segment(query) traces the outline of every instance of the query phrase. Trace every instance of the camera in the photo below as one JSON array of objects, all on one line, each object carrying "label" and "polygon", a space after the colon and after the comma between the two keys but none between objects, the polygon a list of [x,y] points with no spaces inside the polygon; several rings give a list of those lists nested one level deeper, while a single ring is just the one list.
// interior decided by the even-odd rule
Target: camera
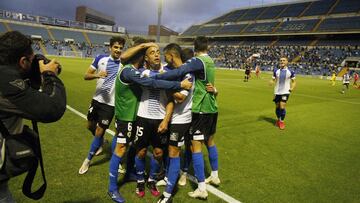
[{"label": "camera", "polygon": [[[51,60],[45,57],[44,55],[40,54],[35,54],[34,58],[31,65],[31,69],[29,74],[30,86],[35,89],[40,89],[41,83],[41,76],[39,64],[39,61],[42,60],[44,61],[44,64],[46,64],[50,63]],[[61,68],[62,69],[61,65],[59,63],[58,70],[58,76],[61,72]]]}]

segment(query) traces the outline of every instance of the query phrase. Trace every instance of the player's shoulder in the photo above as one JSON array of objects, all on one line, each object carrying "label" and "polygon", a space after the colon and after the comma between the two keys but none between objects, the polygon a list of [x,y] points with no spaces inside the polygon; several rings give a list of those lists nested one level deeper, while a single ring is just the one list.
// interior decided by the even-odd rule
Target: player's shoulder
[{"label": "player's shoulder", "polygon": [[95,59],[95,60],[106,59],[104,58],[109,58],[109,55],[105,54],[100,54],[96,56]]}]

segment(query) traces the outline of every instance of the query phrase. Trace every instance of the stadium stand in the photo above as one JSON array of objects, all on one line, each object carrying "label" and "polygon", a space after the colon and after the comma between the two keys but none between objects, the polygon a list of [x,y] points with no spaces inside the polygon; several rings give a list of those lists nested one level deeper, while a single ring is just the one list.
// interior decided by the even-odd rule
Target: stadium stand
[{"label": "stadium stand", "polygon": [[265,9],[265,7],[260,7],[262,8],[258,8],[250,9],[242,16],[240,20],[242,21],[253,20],[257,18]]},{"label": "stadium stand", "polygon": [[204,26],[202,27],[193,33],[193,34],[200,35],[208,35],[213,34],[221,27],[219,26]]},{"label": "stadium stand", "polygon": [[343,31],[356,30],[360,30],[360,16],[355,16],[357,17],[349,17],[337,18],[333,18],[325,19],[321,24],[318,29],[320,31]]},{"label": "stadium stand", "polygon": [[278,22],[273,22],[269,23],[256,23],[248,25],[244,31],[244,33],[257,33],[272,32],[272,30],[280,23]]},{"label": "stadium stand", "polygon": [[47,30],[43,27],[38,27],[29,25],[25,25],[9,23],[8,24],[11,29],[12,30],[16,30],[21,32],[25,34],[30,36],[33,35],[37,35],[42,37],[42,39],[51,39],[48,34]]},{"label": "stadium stand", "polygon": [[330,9],[334,4],[337,0],[327,0],[325,4],[324,1],[318,1],[312,2],[312,3],[308,9],[304,12],[302,16],[318,16],[327,14]]},{"label": "stadium stand", "polygon": [[55,40],[59,41],[63,41],[65,38],[69,38],[74,40],[76,42],[84,42],[86,41],[82,33],[80,32],[72,31],[68,30],[52,29],[51,28],[51,32],[52,32],[55,39]]},{"label": "stadium stand", "polygon": [[360,1],[356,0],[340,0],[333,10],[332,10],[331,14],[342,13],[348,13],[355,12],[359,12],[360,8]]},{"label": "stadium stand", "polygon": [[227,24],[220,28],[216,34],[240,34],[240,32],[248,25],[246,24],[241,24],[231,25]]},{"label": "stadium stand", "polygon": [[237,10],[232,12],[224,18],[225,19],[221,22],[235,22],[239,20],[237,19],[239,19],[244,15],[246,14],[248,10],[247,9],[245,10]]},{"label": "stadium stand", "polygon": [[313,1],[300,1],[291,3],[277,4],[266,6],[236,9],[215,18],[206,23],[193,26],[180,35],[180,39],[185,42],[190,41],[195,37],[199,35],[205,35],[210,37],[211,43],[210,55],[213,57],[219,67],[241,69],[247,63],[246,59],[255,53],[261,55],[254,63],[259,66],[263,70],[272,70],[278,66],[278,60],[280,56],[284,55],[288,57],[292,67],[298,74],[315,75],[330,75],[332,71],[340,72],[342,62],[348,57],[360,56],[360,0],[315,0]]},{"label": "stadium stand", "polygon": [[307,3],[296,4],[288,5],[290,6],[286,7],[285,11],[281,13],[278,17],[298,17],[307,7],[308,5],[309,7],[310,2],[305,2]]},{"label": "stadium stand", "polygon": [[7,30],[4,25],[4,24],[0,22],[0,33],[3,33],[7,31]]},{"label": "stadium stand", "polygon": [[285,5],[281,5],[279,6],[272,6],[267,8],[257,19],[258,20],[271,19],[275,19],[279,14],[280,13],[288,6]]},{"label": "stadium stand", "polygon": [[277,32],[301,32],[312,31],[315,26],[319,21],[318,19],[314,19],[312,20],[306,20],[288,21],[283,23],[276,31]]},{"label": "stadium stand", "polygon": [[102,45],[106,42],[110,42],[109,41],[111,37],[110,35],[104,35],[91,33],[87,33],[88,36],[90,40],[93,44],[97,44]]}]

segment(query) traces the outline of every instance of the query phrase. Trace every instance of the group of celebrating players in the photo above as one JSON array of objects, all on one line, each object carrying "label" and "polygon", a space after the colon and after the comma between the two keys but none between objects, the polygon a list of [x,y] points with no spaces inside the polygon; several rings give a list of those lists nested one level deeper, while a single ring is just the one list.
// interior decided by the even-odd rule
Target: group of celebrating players
[{"label": "group of celebrating players", "polygon": [[[182,49],[178,44],[172,43],[163,48],[163,53],[166,64],[162,66],[159,45],[140,38],[134,40],[134,45],[122,53],[126,41],[121,37],[114,37],[110,39],[109,55],[101,55],[97,56],[85,74],[84,79],[89,80],[97,79],[97,87],[87,114],[88,123],[87,127],[94,136],[87,156],[79,170],[79,174],[85,174],[88,170],[93,157],[101,153],[105,133],[115,114],[115,121],[116,133],[111,143],[112,153],[109,169],[109,181],[108,194],[114,202],[126,202],[118,189],[118,173],[123,170],[121,166],[123,160],[126,160],[126,172],[124,180],[136,180],[137,184],[135,191],[138,197],[143,197],[147,186],[153,196],[160,196],[157,202],[161,203],[172,202],[174,190],[178,180],[179,185],[186,185],[186,174],[191,161],[198,186],[193,192],[187,194],[193,198],[206,199],[208,195],[205,184],[219,186],[220,182],[218,174],[218,153],[214,140],[216,130],[218,111],[216,99],[217,91],[214,85],[215,79],[215,65],[208,53],[208,41],[207,37],[199,36],[194,41],[194,52],[190,49]],[[275,92],[276,114],[279,120],[275,123],[280,129],[284,129],[285,105],[291,90],[295,87],[294,72],[287,70],[287,58],[280,58],[280,69],[274,71]],[[205,143],[208,150],[211,172],[210,176],[205,179],[204,162],[202,147]],[[153,148],[147,180],[145,176],[145,159],[149,145]],[[182,168],[180,155],[182,146],[186,149]],[[163,184],[167,186],[161,197],[157,186]],[[162,167],[165,172],[165,178],[159,181],[159,174]]]},{"label": "group of celebrating players", "polygon": [[[175,43],[169,44],[163,49],[166,65],[162,65],[160,57],[160,50],[158,45],[140,38],[134,41],[134,45],[122,53],[126,41],[120,37],[112,37],[110,41],[110,55],[101,55],[96,57],[84,76],[86,80],[97,79],[97,87],[88,112],[88,128],[94,136],[88,155],[79,170],[79,174],[85,174],[88,170],[93,156],[100,153],[104,140],[104,134],[115,114],[116,133],[112,142],[112,154],[109,170],[109,183],[108,194],[114,202],[126,202],[119,192],[118,183],[118,172],[126,154],[126,162],[127,168],[124,180],[136,179],[137,184],[136,189],[137,196],[144,197],[146,185],[153,196],[160,196],[158,202],[172,202],[172,195],[180,173],[180,156],[181,148],[185,143],[188,147],[184,169],[186,170],[192,158],[194,170],[198,183],[198,188],[194,191],[189,193],[189,197],[207,199],[206,183],[220,185],[218,174],[218,154],[214,139],[217,121],[217,107],[216,98],[217,92],[214,86],[215,76],[215,66],[213,60],[207,55],[208,41],[206,37],[199,37],[195,39],[194,44],[195,58],[190,49],[183,49]],[[203,143],[207,146],[212,173],[205,181],[204,161],[202,150]],[[166,188],[161,196],[156,184],[162,164],[165,169],[165,177],[162,181],[166,183]],[[145,180],[145,160],[149,145],[153,146],[148,178]]]}]

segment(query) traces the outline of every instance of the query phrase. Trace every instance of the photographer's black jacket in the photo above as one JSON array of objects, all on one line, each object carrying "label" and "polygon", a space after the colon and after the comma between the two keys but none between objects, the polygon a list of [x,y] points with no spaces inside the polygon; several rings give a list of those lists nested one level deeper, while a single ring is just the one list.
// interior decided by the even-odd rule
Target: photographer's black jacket
[{"label": "photographer's black jacket", "polygon": [[9,129],[8,129],[11,134],[16,133],[21,129],[22,131],[22,118],[34,120],[41,122],[53,122],[59,120],[66,110],[66,97],[65,88],[61,80],[51,72],[44,72],[42,75],[43,80],[42,84],[41,91],[31,88],[28,83],[23,77],[18,67],[0,65],[0,118]]}]

